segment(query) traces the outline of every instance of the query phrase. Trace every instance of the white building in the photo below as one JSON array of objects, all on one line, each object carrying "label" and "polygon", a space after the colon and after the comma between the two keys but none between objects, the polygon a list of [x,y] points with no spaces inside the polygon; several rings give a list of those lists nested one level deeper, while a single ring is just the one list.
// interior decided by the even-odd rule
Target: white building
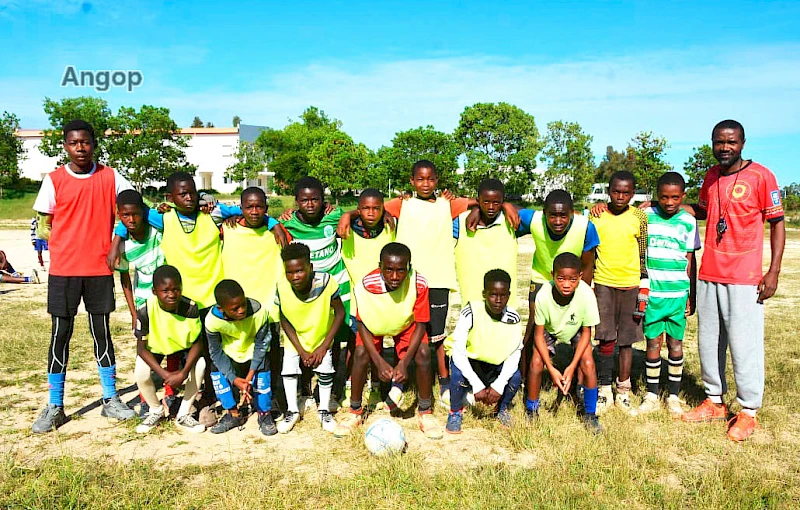
[{"label": "white building", "polygon": [[[240,139],[253,142],[263,128],[258,126],[249,126],[243,125],[239,128],[183,128],[180,134],[189,138],[189,144],[185,151],[187,161],[197,167],[195,182],[198,189],[214,189],[222,193],[232,193],[237,187],[258,186],[268,192],[269,178],[273,174],[265,170],[257,178],[244,183],[231,181],[224,175],[227,168],[235,162],[234,156]],[[47,157],[38,150],[43,136],[42,130],[19,130],[16,135],[23,140],[26,156],[20,165],[20,176],[35,180],[40,180],[59,165],[57,158]],[[153,183],[153,185],[163,185],[163,183]]]}]

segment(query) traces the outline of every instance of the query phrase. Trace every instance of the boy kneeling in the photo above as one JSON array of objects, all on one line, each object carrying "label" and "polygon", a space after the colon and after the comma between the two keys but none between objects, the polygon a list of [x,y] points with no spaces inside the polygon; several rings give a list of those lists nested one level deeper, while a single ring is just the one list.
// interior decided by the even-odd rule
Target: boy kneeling
[{"label": "boy kneeling", "polygon": [[335,336],[345,317],[345,310],[339,294],[339,285],[330,274],[314,271],[310,258],[310,250],[306,244],[292,243],[283,248],[281,254],[285,269],[285,277],[278,278],[276,302],[280,305],[281,325],[289,341],[284,350],[282,373],[288,408],[284,418],[276,425],[279,433],[289,433],[300,418],[297,396],[301,364],[317,373],[319,381],[319,405],[318,416],[324,431],[333,432],[337,424],[330,412],[331,396],[335,371],[333,366],[331,347]]},{"label": "boy kneeling", "polygon": [[[334,433],[337,438],[347,436],[363,422],[362,396],[370,361],[376,365],[381,381],[403,384],[408,380],[408,367],[412,359],[416,365],[416,377],[419,394],[419,427],[429,439],[440,439],[443,435],[441,428],[432,415],[432,385],[431,358],[426,330],[430,317],[430,311],[427,284],[423,276],[411,270],[411,253],[407,246],[393,241],[382,248],[378,268],[371,272],[356,284],[355,291],[358,306],[356,346],[352,371],[352,391],[350,401],[351,408],[346,417],[339,422]],[[393,336],[398,362],[394,368],[380,356],[384,336]]]},{"label": "boy kneeling", "polygon": [[[599,324],[599,312],[595,296],[590,287],[581,279],[580,260],[576,255],[566,252],[557,256],[553,263],[553,281],[545,284],[535,297],[535,327],[534,334],[535,348],[529,371],[528,384],[528,397],[526,401],[526,413],[529,419],[538,418],[539,400],[542,374],[546,366],[554,385],[567,396],[577,370],[583,388],[584,422],[588,429],[596,434],[602,432],[596,413],[598,391],[596,371],[591,346],[591,327]],[[570,343],[574,350],[573,360],[562,373],[553,365],[551,358],[555,353],[555,342]]]},{"label": "boy kneeling", "polygon": [[[153,429],[169,412],[158,399],[151,375],[155,372],[164,379],[165,386],[177,388],[185,383],[184,395],[175,422],[181,429],[195,433],[203,432],[206,428],[191,416],[190,409],[198,392],[198,386],[204,377],[206,365],[202,356],[202,342],[198,340],[202,330],[199,308],[195,302],[182,295],[182,281],[180,273],[174,266],[162,265],[153,273],[153,294],[137,312],[135,335],[137,339],[137,356],[135,364],[135,378],[141,394],[149,406],[149,412],[143,421],[136,429],[136,433],[146,433]],[[186,359],[182,370],[170,371],[161,367],[163,358],[176,354]]]},{"label": "boy kneeling", "polygon": [[[278,432],[270,412],[272,404],[271,377],[267,355],[271,338],[268,318],[269,309],[254,299],[247,299],[242,288],[235,280],[225,279],[218,283],[214,291],[216,305],[212,307],[205,320],[210,356],[213,364],[211,376],[217,398],[227,413],[209,430],[213,433],[223,433],[243,425],[246,420],[246,410],[237,408],[237,400],[249,403],[253,400],[258,414],[258,426],[263,435],[271,436]],[[251,392],[254,388],[256,394],[254,399]]]},{"label": "boy kneeling", "polygon": [[453,345],[451,355],[450,410],[446,427],[448,433],[457,434],[461,432],[462,412],[467,391],[471,387],[476,401],[497,406],[497,417],[504,426],[511,426],[511,417],[508,408],[521,385],[522,377],[519,368],[523,335],[519,313],[507,307],[510,296],[511,276],[503,269],[492,269],[484,275],[483,301],[469,302],[463,307],[457,324],[452,336]]}]

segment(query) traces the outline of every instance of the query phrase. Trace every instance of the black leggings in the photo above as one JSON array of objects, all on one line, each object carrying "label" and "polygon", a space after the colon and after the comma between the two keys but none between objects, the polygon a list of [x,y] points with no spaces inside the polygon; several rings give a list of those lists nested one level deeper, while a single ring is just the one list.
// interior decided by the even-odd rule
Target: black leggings
[{"label": "black leggings", "polygon": [[[48,356],[48,373],[66,373],[69,356],[69,344],[74,330],[74,316],[61,317],[53,315],[52,320],[52,332]],[[90,331],[94,340],[94,349],[95,359],[100,367],[109,367],[115,364],[114,348],[111,338],[109,326],[109,314],[89,314],[89,321]]]}]

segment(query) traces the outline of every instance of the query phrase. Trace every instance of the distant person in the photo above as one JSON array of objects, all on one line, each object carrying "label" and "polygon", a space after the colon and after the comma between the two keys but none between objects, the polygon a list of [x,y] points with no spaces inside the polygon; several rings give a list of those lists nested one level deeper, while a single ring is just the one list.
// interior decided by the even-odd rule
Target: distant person
[{"label": "distant person", "polygon": [[[757,425],[756,412],[761,408],[764,390],[764,301],[773,296],[777,288],[785,240],[785,227],[781,193],[774,174],[764,166],[741,157],[745,142],[744,126],[734,120],[724,120],[716,125],[712,132],[712,151],[719,164],[708,170],[700,192],[699,204],[694,208],[698,219],[708,219],[697,292],[699,352],[706,398],[698,407],[682,416],[685,422],[698,422],[727,419],[727,409],[722,399],[727,389],[725,373],[725,352],[730,348],[738,401],[743,409],[728,422],[727,436],[733,441],[743,441],[752,435]],[[762,273],[764,221],[769,222],[771,254],[770,265],[766,273]]]},{"label": "distant person", "polygon": [[43,251],[48,251],[48,244],[46,240],[40,237],[40,236],[37,232],[38,224],[38,220],[35,216],[31,222],[31,241],[34,249],[37,253],[38,262],[41,270],[45,270],[45,267],[43,257]]},{"label": "distant person", "polygon": [[49,402],[32,426],[34,433],[50,432],[67,421],[64,411],[64,391],[69,352],[69,345],[79,304],[83,300],[88,316],[103,394],[101,415],[120,420],[132,419],[136,414],[119,399],[116,387],[116,363],[108,318],[115,307],[113,274],[106,262],[115,216],[116,197],[121,191],[132,188],[129,182],[113,169],[94,161],[95,138],[92,126],[83,120],[73,120],[63,127],[64,147],[70,160],[68,164],[60,166],[44,178],[33,208],[39,213],[38,224],[40,236],[48,241],[51,257],[48,284],[48,311],[52,319],[52,330],[48,352]]},{"label": "distant person", "polygon": [[36,284],[40,283],[37,271],[34,269],[31,276],[25,276],[21,273],[14,270],[3,251],[0,251],[0,283],[29,284]]}]

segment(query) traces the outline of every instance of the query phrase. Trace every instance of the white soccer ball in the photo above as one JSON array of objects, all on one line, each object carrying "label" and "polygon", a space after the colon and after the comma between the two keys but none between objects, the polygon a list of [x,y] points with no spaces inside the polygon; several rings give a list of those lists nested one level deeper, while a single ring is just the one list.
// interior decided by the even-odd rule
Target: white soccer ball
[{"label": "white soccer ball", "polygon": [[364,439],[367,449],[374,455],[379,456],[402,453],[405,451],[407,444],[404,432],[402,426],[392,419],[385,418],[377,421],[368,427]]}]

